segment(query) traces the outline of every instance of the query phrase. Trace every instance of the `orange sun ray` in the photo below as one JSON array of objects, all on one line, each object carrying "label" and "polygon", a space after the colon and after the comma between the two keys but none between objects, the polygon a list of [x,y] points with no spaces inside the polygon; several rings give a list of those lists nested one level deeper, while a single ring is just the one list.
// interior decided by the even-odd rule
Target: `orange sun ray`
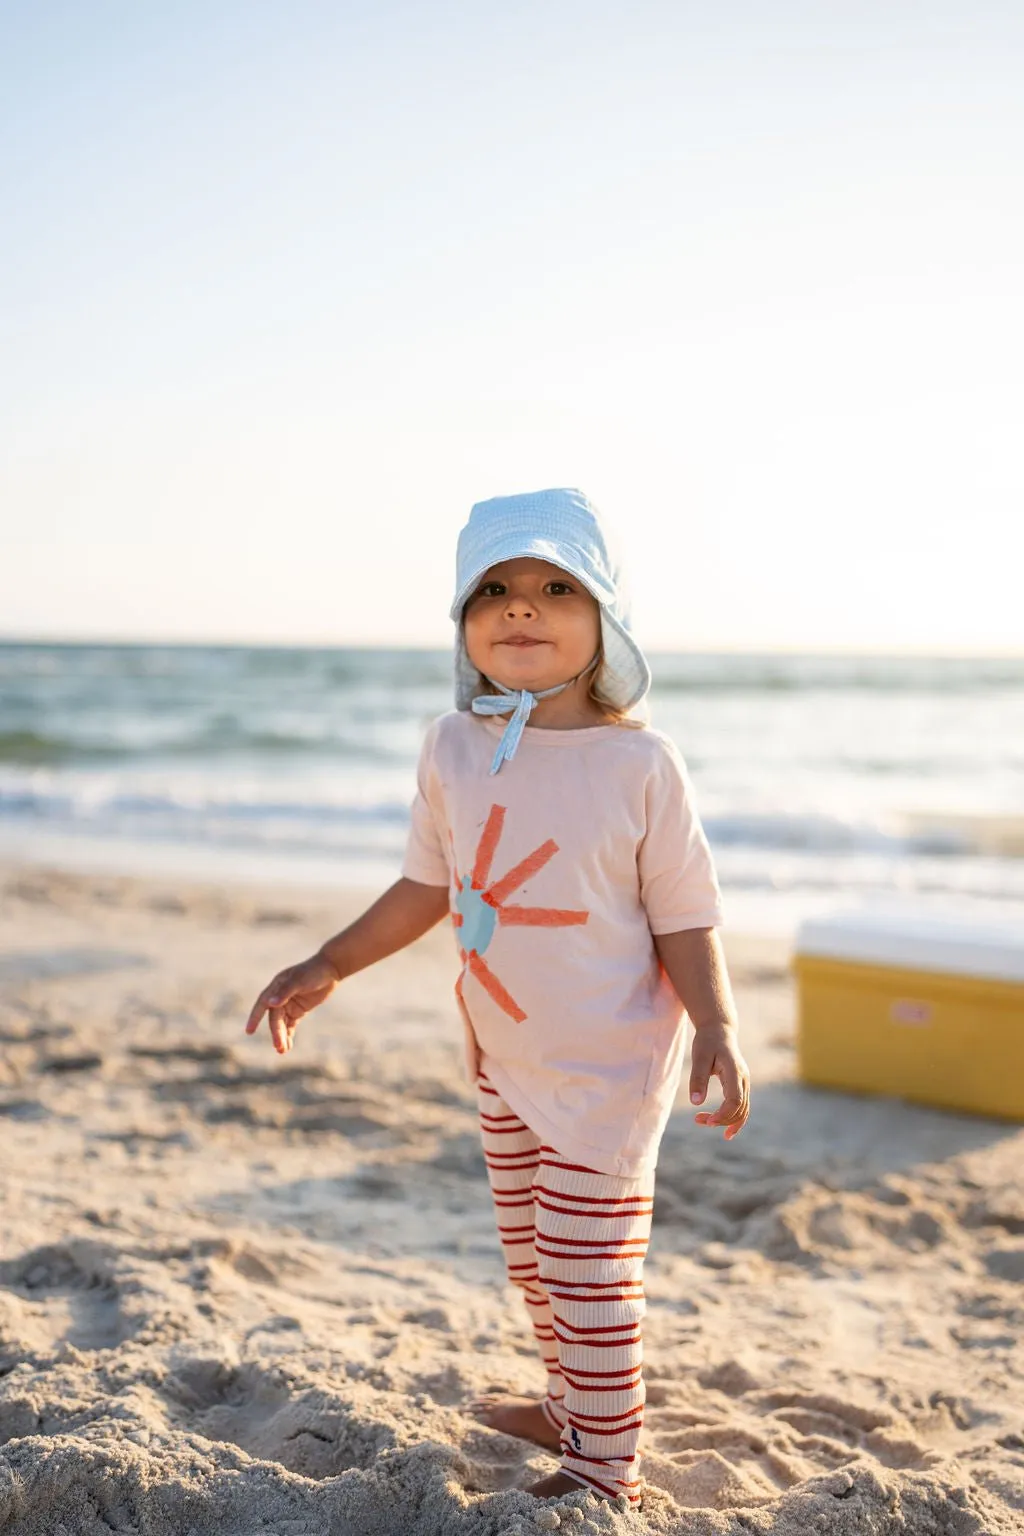
[{"label": "orange sun ray", "polygon": [[474,951],[470,951],[468,957],[468,968],[503,1011],[516,1022],[523,1022],[526,1016],[487,965],[485,961]]},{"label": "orange sun ray", "polygon": [[503,906],[498,909],[498,920],[500,924],[511,925],[524,925],[546,927],[559,927],[585,924],[589,916],[588,911],[576,911],[565,909],[550,909],[519,906]]},{"label": "orange sun ray", "polygon": [[495,851],[502,832],[505,814],[505,807],[493,804],[478,844],[471,880],[471,887],[475,890],[482,890],[487,882]]},{"label": "orange sun ray", "polygon": [[491,906],[499,906],[505,897],[514,891],[531,876],[539,871],[558,851],[558,845],[550,838],[530,854],[503,877],[494,883],[486,892],[486,899]]}]

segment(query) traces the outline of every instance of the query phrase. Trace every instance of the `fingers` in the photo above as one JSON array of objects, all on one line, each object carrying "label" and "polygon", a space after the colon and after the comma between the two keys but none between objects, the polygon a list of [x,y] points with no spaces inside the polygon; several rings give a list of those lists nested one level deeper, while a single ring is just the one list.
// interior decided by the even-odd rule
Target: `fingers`
[{"label": "fingers", "polygon": [[283,1010],[272,1007],[269,1011],[269,1025],[274,1047],[280,1054],[284,1054],[288,1048],[288,1033],[286,1020]]},{"label": "fingers", "polygon": [[[694,1038],[689,1086],[691,1104],[703,1103],[707,1092],[709,1081],[714,1065],[714,1055],[705,1051],[701,1038],[698,1033]],[[704,1059],[706,1054],[708,1059]]]},{"label": "fingers", "polygon": [[297,1024],[304,1015],[305,1011],[296,1000],[292,998],[283,1007],[271,1007],[269,1014],[270,1029],[274,1048],[283,1055],[292,1048]]},{"label": "fingers", "polygon": [[749,1117],[750,1105],[749,1073],[742,1058],[730,1051],[716,1052],[711,1061],[705,1064],[700,1058],[701,1054],[695,1044],[694,1061],[690,1082],[691,1103],[698,1104],[704,1102],[710,1077],[717,1076],[722,1084],[723,1101],[717,1110],[697,1114],[694,1118],[697,1124],[707,1126],[724,1126],[724,1138],[729,1141],[739,1134]]},{"label": "fingers", "polygon": [[746,1102],[742,1094],[725,1098],[717,1110],[709,1113],[698,1114],[695,1118],[698,1124],[734,1126],[739,1129],[746,1117]]},{"label": "fingers", "polygon": [[245,1026],[245,1033],[252,1034],[257,1029],[270,1003],[270,999],[274,992],[276,977],[259,995],[251,1011]]},{"label": "fingers", "polygon": [[735,1139],[749,1118],[750,1106],[749,1090],[737,1098],[725,1099],[720,1107],[715,1112],[696,1114],[695,1119],[696,1123],[712,1127],[722,1125],[726,1128],[724,1134],[726,1140]]},{"label": "fingers", "polygon": [[[258,1028],[264,1014],[268,1009],[281,1008],[289,999],[292,993],[286,973],[279,973],[260,993],[245,1025],[245,1033],[252,1034]],[[271,1030],[273,1034],[273,1024],[271,1020]]]}]

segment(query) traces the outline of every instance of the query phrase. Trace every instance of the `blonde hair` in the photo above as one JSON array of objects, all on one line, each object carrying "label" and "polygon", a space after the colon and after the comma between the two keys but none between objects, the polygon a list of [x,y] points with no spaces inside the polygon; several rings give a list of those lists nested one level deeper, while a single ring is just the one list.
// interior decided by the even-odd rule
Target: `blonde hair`
[{"label": "blonde hair", "polygon": [[[604,656],[603,643],[599,642],[598,661],[590,677],[587,692],[587,699],[595,705],[606,718],[604,723],[613,724],[635,729],[644,729],[648,723],[646,719],[610,701],[603,692],[601,687],[604,669]],[[478,669],[475,696],[492,693],[492,686]]]}]

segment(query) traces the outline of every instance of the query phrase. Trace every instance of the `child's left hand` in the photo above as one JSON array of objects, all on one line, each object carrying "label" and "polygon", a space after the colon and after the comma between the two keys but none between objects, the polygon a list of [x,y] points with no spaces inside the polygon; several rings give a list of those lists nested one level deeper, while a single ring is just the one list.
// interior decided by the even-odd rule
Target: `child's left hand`
[{"label": "child's left hand", "polygon": [[748,1119],[750,1107],[750,1073],[740,1049],[735,1028],[725,1023],[710,1023],[694,1030],[689,1088],[691,1104],[704,1103],[710,1078],[718,1076],[724,1096],[722,1104],[715,1111],[698,1113],[695,1117],[696,1124],[708,1126],[725,1125],[724,1137],[728,1140],[737,1136]]}]

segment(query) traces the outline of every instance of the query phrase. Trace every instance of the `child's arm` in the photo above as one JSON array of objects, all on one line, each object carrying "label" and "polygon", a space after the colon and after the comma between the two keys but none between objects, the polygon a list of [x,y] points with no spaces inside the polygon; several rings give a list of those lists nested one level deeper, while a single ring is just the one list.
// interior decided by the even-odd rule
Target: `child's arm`
[{"label": "child's arm", "polygon": [[244,1030],[253,1034],[267,1012],[274,1046],[281,1054],[291,1048],[295,1027],[302,1016],[324,1001],[342,980],[417,940],[449,912],[448,886],[430,886],[402,877],[353,923],[326,942],[314,956],[277,974],[258,996]]},{"label": "child's arm", "polygon": [[447,886],[427,885],[402,877],[393,885],[363,914],[348,927],[323,944],[319,952],[333,965],[340,981],[414,942],[449,913],[449,891]]},{"label": "child's arm", "polygon": [[720,940],[715,928],[699,928],[654,936],[656,951],[695,1029],[689,1088],[691,1103],[703,1104],[711,1075],[720,1078],[724,1097],[721,1106],[712,1113],[698,1113],[694,1118],[699,1125],[725,1125],[725,1139],[735,1138],[749,1116],[750,1072],[739,1048],[737,1015]]}]

